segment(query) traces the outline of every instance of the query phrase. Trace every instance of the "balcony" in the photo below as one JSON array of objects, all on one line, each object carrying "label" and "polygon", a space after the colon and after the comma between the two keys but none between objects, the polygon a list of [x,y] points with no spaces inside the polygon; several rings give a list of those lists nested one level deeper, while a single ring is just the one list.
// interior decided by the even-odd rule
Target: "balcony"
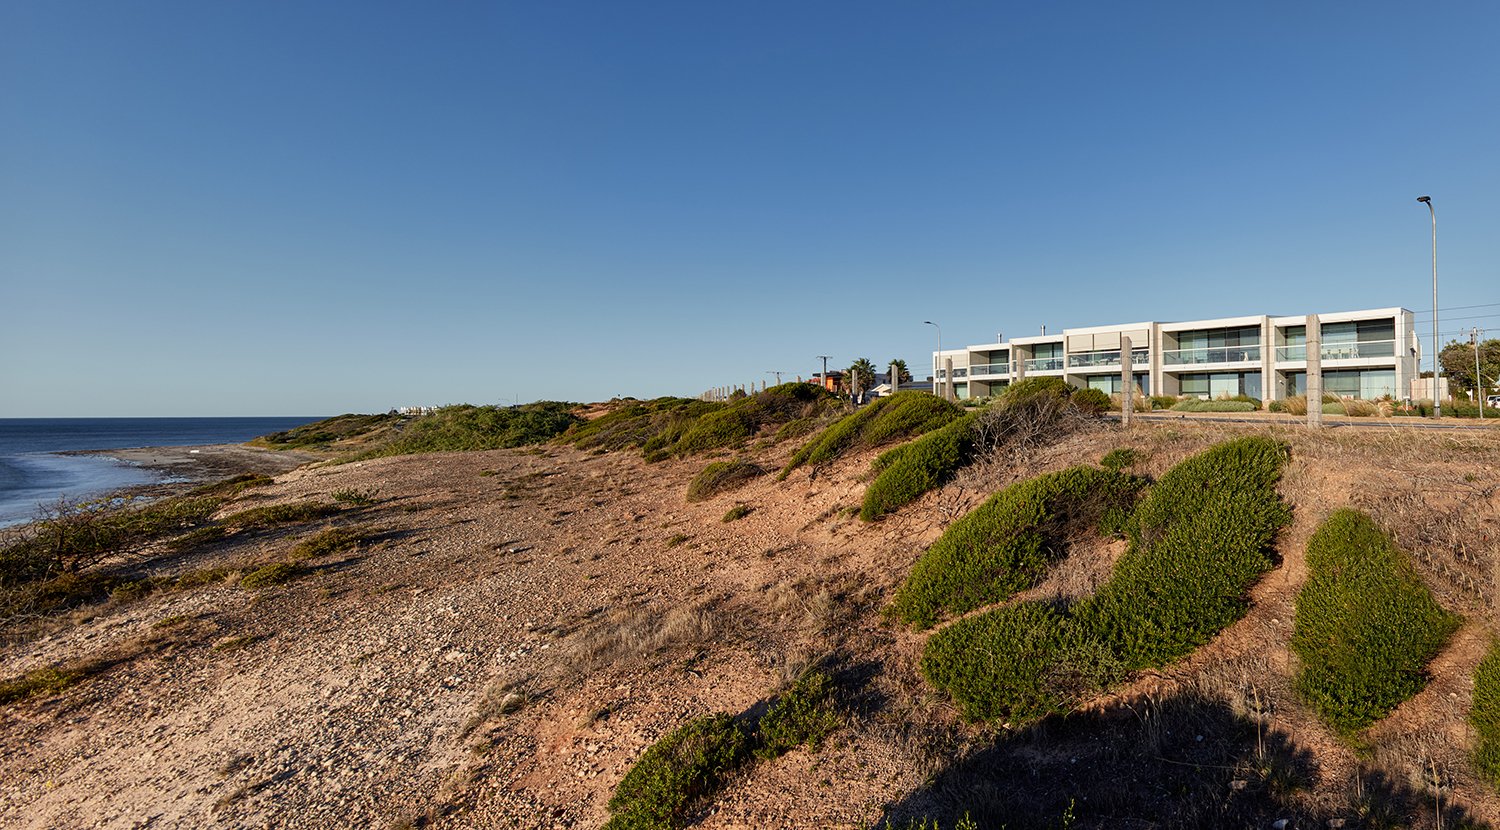
[{"label": "balcony", "polygon": [[1246,346],[1168,350],[1163,352],[1163,365],[1186,365],[1259,362],[1261,358],[1261,347],[1258,345]]},{"label": "balcony", "polygon": [[1027,372],[1040,371],[1062,371],[1065,367],[1065,359],[1062,357],[1052,357],[1048,358],[1036,358],[1025,360],[1025,367]]},{"label": "balcony", "polygon": [[[1322,344],[1320,351],[1323,360],[1337,360],[1367,358],[1394,357],[1395,353],[1395,340],[1390,340],[1373,341],[1329,343]],[[1305,344],[1276,348],[1276,361],[1305,361],[1307,353]]]},{"label": "balcony", "polygon": [[[953,378],[963,378],[967,377],[970,370],[965,367],[955,367],[953,370]],[[936,369],[936,378],[940,380],[946,379],[946,369]]]},{"label": "balcony", "polygon": [[968,369],[970,376],[999,375],[1007,375],[1009,372],[1009,363],[993,363],[985,364],[971,365]]},{"label": "balcony", "polygon": [[[1094,352],[1068,355],[1068,368],[1087,368],[1105,366],[1121,366],[1121,350]],[[1149,350],[1133,350],[1131,359],[1133,366],[1148,367],[1150,360]]]}]

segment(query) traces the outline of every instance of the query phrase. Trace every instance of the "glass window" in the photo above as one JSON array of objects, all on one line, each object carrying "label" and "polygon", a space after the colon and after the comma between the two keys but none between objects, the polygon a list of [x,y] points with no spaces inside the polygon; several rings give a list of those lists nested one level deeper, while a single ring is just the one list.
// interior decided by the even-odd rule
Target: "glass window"
[{"label": "glass window", "polygon": [[1356,342],[1357,336],[1356,324],[1352,322],[1322,324],[1321,329],[1322,343],[1329,344],[1351,343]]},{"label": "glass window", "polygon": [[1208,395],[1210,386],[1209,374],[1183,374],[1180,379],[1181,395]]},{"label": "glass window", "polygon": [[1362,342],[1395,340],[1395,332],[1394,321],[1389,319],[1374,321],[1362,321],[1357,324],[1357,341]]},{"label": "glass window", "polygon": [[1306,342],[1306,331],[1305,326],[1289,326],[1284,329],[1285,342],[1287,346],[1303,346]]}]

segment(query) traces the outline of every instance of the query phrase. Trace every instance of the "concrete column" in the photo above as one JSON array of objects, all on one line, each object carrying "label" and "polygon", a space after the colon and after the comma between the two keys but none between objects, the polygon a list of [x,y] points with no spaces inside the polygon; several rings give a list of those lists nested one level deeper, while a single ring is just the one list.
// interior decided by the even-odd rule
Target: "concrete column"
[{"label": "concrete column", "polygon": [[943,397],[947,400],[951,401],[955,400],[954,380],[953,375],[953,361],[952,357],[945,357],[944,362],[945,376]]},{"label": "concrete column", "polygon": [[1322,411],[1323,386],[1321,370],[1321,327],[1319,315],[1313,314],[1307,316],[1306,331],[1306,357],[1307,423],[1310,428],[1320,428],[1323,422]]},{"label": "concrete column", "polygon": [[888,368],[889,378],[892,394],[899,390],[899,377],[897,364],[893,361]]},{"label": "concrete column", "polygon": [[1262,317],[1260,338],[1261,344],[1262,408],[1266,407],[1268,402],[1276,398],[1274,358],[1274,327],[1270,324],[1270,317]]},{"label": "concrete column", "polygon": [[1012,362],[1014,366],[1014,371],[1011,377],[1012,383],[1025,379],[1025,353],[1013,346],[1010,353]]},{"label": "concrete column", "polygon": [[1122,372],[1122,425],[1128,428],[1131,424],[1133,412],[1133,393],[1134,389],[1132,365],[1132,345],[1131,338],[1127,335],[1122,335],[1120,348]]}]

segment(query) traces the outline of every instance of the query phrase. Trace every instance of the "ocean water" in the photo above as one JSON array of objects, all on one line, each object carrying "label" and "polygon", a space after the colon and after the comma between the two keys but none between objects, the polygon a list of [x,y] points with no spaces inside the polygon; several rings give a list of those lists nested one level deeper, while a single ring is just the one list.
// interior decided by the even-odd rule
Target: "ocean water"
[{"label": "ocean water", "polygon": [[242,443],[260,435],[280,431],[319,419],[315,417],[247,417],[239,418],[118,418],[0,419],[0,527],[32,519],[40,509],[64,499],[73,501],[159,480],[157,472],[103,456],[73,456],[56,454],[68,451]]}]

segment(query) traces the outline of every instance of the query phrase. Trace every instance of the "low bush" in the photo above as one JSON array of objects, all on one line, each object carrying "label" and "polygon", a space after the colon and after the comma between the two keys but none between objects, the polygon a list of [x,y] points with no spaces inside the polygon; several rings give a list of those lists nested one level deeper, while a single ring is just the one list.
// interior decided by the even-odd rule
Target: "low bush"
[{"label": "low bush", "polygon": [[386,440],[371,448],[342,459],[348,461],[391,456],[451,451],[475,451],[517,447],[543,443],[562,434],[582,420],[573,413],[571,404],[548,401],[509,407],[462,405],[443,407],[434,412],[416,417]]},{"label": "low bush", "polygon": [[750,751],[749,736],[735,719],[724,713],[693,720],[663,738],[650,747],[623,777],[607,805],[612,816],[605,826],[606,830],[669,830],[679,826],[689,809],[697,800],[711,792],[724,776],[745,761]]},{"label": "low bush", "polygon": [[1427,685],[1424,669],[1456,629],[1461,619],[1440,608],[1396,544],[1366,514],[1346,509],[1331,513],[1308,542],[1307,554],[1310,576],[1296,600],[1296,619],[1290,646],[1302,661],[1296,688],[1326,720],[1344,733],[1354,732],[1378,720]]},{"label": "low bush", "polygon": [[960,407],[926,392],[904,391],[877,400],[835,422],[802,447],[797,450],[778,476],[778,480],[784,479],[795,469],[804,465],[825,465],[850,452],[877,447],[890,442],[924,434],[941,427],[961,416]]},{"label": "low bush", "polygon": [[362,490],[353,488],[341,488],[332,492],[331,497],[335,502],[357,506],[371,506],[378,502],[379,488],[371,488]]},{"label": "low bush", "polygon": [[1187,398],[1177,402],[1171,407],[1171,411],[1186,412],[1247,412],[1256,411],[1260,406],[1248,401],[1226,400],[1203,400]]},{"label": "low bush", "polygon": [[1023,481],[1000,491],[975,510],[952,524],[916,563],[889,610],[894,616],[921,629],[933,626],[945,615],[959,615],[1038,584],[1053,563],[1065,555],[1070,539],[1081,534],[1122,532],[1130,506],[1144,482],[1119,473],[1081,466]]},{"label": "low bush", "polygon": [[257,473],[248,473],[235,476],[216,482],[200,486],[191,491],[189,495],[196,496],[218,496],[226,498],[232,498],[251,488],[273,485],[275,481],[273,477]]},{"label": "low bush", "polygon": [[107,500],[76,504],[61,503],[18,531],[16,541],[0,550],[0,590],[49,579],[62,574],[77,574],[111,557],[132,553],[147,544],[179,533],[207,520],[224,501],[219,496],[191,496],[154,501],[138,507],[133,500]]},{"label": "low bush", "polygon": [[738,504],[726,511],[721,520],[723,523],[727,523],[739,520],[749,515],[754,510],[749,504]]},{"label": "low bush", "polygon": [[335,527],[323,531],[298,543],[291,552],[292,559],[300,561],[329,555],[356,548],[370,538],[369,529],[354,527]]},{"label": "low bush", "polygon": [[1020,380],[1007,386],[1000,395],[999,402],[1013,404],[1028,399],[1041,396],[1067,400],[1075,389],[1059,377],[1033,377]]},{"label": "low bush", "polygon": [[1019,602],[955,622],[934,634],[928,639],[921,661],[921,672],[932,685],[949,693],[963,715],[970,720],[1007,721],[1018,725],[1051,715],[1065,700],[1049,681],[1056,668],[1065,636],[1063,615],[1046,602]]},{"label": "low bush", "polygon": [[97,672],[102,667],[91,665],[69,667],[53,666],[33,670],[21,676],[0,682],[0,705],[10,704],[30,698],[56,694],[82,682]]},{"label": "low bush", "polygon": [[756,478],[765,474],[767,470],[752,462],[737,459],[729,461],[713,462],[707,465],[704,469],[688,486],[686,496],[687,502],[696,502],[705,500],[722,493],[738,489]]},{"label": "low bush", "polygon": [[833,396],[821,387],[809,383],[791,382],[768,388],[759,393],[739,398],[721,409],[704,414],[688,424],[670,440],[644,447],[648,461],[703,453],[710,450],[733,446],[759,433],[761,429],[780,425],[809,417],[824,410],[835,402]]},{"label": "low bush", "polygon": [[823,670],[815,668],[803,673],[789,689],[774,699],[757,725],[755,754],[762,758],[774,758],[799,746],[805,746],[815,751],[823,740],[839,725],[839,716],[835,708],[833,679]]},{"label": "low bush", "polygon": [[726,404],[686,398],[665,397],[643,402],[628,402],[599,417],[573,426],[558,440],[585,449],[612,451],[641,448],[664,432],[692,421],[704,414],[724,408]]},{"label": "low bush", "polygon": [[1275,563],[1270,555],[1277,530],[1290,521],[1290,510],[1274,489],[1288,458],[1287,446],[1265,437],[1248,437],[1222,443],[1176,465],[1145,493],[1126,528],[1132,543],[1101,590],[1071,610],[1093,637],[1108,645],[1131,670],[1164,665],[1189,653],[1243,615],[1250,586]]},{"label": "low bush", "polygon": [[1105,454],[1100,460],[1100,466],[1107,470],[1122,471],[1138,463],[1141,459],[1140,453],[1132,448],[1116,448]]},{"label": "low bush", "polygon": [[307,569],[295,564],[282,562],[267,565],[246,575],[240,582],[241,587],[253,590],[284,584],[307,574]]},{"label": "low bush", "polygon": [[1500,642],[1492,642],[1489,650],[1475,670],[1473,699],[1468,720],[1475,729],[1478,737],[1474,758],[1476,770],[1493,786],[1500,787]]},{"label": "low bush", "polygon": [[310,521],[341,513],[341,508],[336,505],[310,500],[251,508],[229,515],[222,520],[223,526],[247,529]]},{"label": "low bush", "polygon": [[981,412],[972,412],[916,440],[889,450],[878,457],[874,465],[879,474],[865,491],[860,517],[866,521],[873,521],[915,500],[928,491],[943,484],[959,469],[969,461],[974,443],[974,429]]},{"label": "low bush", "polygon": [[1070,401],[1080,412],[1090,415],[1096,415],[1108,411],[1113,403],[1109,394],[1094,388],[1081,388],[1073,391],[1070,396]]},{"label": "low bush", "polygon": [[278,450],[299,449],[327,449],[340,442],[368,440],[375,436],[387,434],[392,427],[404,420],[404,416],[393,413],[368,415],[360,414],[346,414],[298,426],[290,430],[269,434],[255,439],[249,443]]},{"label": "low bush", "polygon": [[1109,684],[1129,670],[1163,666],[1190,653],[1245,613],[1248,589],[1273,563],[1271,552],[1276,531],[1290,519],[1290,512],[1274,490],[1287,458],[1286,446],[1267,438],[1249,437],[1222,443],[1175,466],[1143,495],[1125,526],[1130,545],[1099,592],[1062,610],[1038,603],[1017,603],[961,620],[929,638],[922,669],[932,683],[948,692],[969,718],[1018,722],[1038,717],[1089,689]]},{"label": "low bush", "polygon": [[1153,409],[1160,410],[1171,409],[1178,401],[1178,397],[1170,395],[1154,395],[1150,397]]}]

